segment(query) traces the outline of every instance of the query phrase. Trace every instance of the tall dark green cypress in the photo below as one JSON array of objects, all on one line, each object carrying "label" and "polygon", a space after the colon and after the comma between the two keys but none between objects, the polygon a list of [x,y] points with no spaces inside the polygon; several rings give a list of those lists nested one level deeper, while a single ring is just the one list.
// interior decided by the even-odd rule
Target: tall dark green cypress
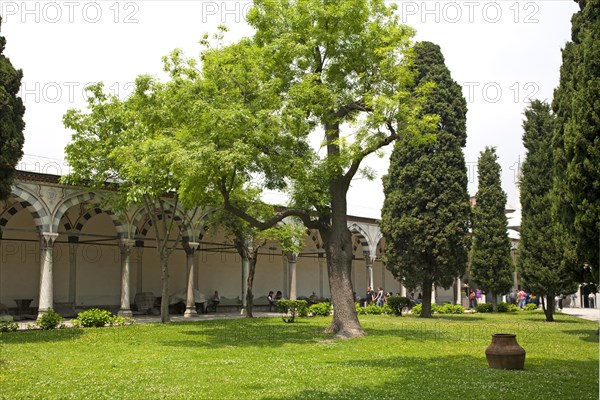
[{"label": "tall dark green cypress", "polygon": [[[14,178],[15,168],[23,153],[22,149],[24,142],[24,137],[23,132],[25,125],[23,119],[25,108],[21,98],[16,95],[19,91],[23,74],[21,70],[15,70],[8,58],[3,55],[6,43],[6,39],[0,35],[0,199],[5,199],[11,194],[11,186]],[[2,22],[0,16],[0,29]]]},{"label": "tall dark green cypress", "polygon": [[501,186],[501,169],[498,163],[495,148],[486,147],[478,161],[478,191],[476,197],[476,203],[473,210],[473,244],[471,270],[471,277],[486,293],[491,299],[493,310],[497,312],[497,305],[496,296],[504,293],[511,288],[513,280],[513,267],[510,255],[510,243],[507,231],[507,219],[505,215],[505,208],[507,197]]},{"label": "tall dark green cypress", "polygon": [[575,288],[574,278],[570,270],[564,262],[560,244],[565,239],[559,233],[552,211],[553,161],[553,150],[548,144],[552,139],[555,119],[551,112],[549,104],[535,99],[525,111],[523,142],[528,154],[522,165],[522,176],[520,184],[522,212],[521,237],[519,248],[518,269],[523,287],[529,292],[547,297],[544,307],[547,321],[552,321],[555,307],[555,296],[563,293],[571,293]]},{"label": "tall dark green cypress", "polygon": [[[553,202],[555,211],[564,233],[563,257],[568,262],[574,264],[581,280],[598,284],[598,269],[600,262],[600,56],[600,0],[579,0],[580,11],[572,16],[572,41],[567,43],[562,53],[563,61],[560,73],[560,83],[554,94],[553,109],[557,120],[552,143],[554,151],[555,175]],[[573,241],[576,246],[569,246]]]},{"label": "tall dark green cypress", "polygon": [[467,173],[462,150],[466,143],[466,103],[460,86],[452,79],[439,46],[429,42],[419,42],[414,45],[414,62],[417,86],[422,86],[431,82],[435,83],[435,87],[430,94],[423,113],[440,115],[439,128],[432,143],[416,143],[409,137],[398,140],[392,153],[388,174],[383,178],[385,199],[382,211],[381,229],[385,240],[386,267],[409,288],[422,288],[422,317],[431,317],[431,285],[450,287],[456,279],[464,273],[468,259],[470,206],[467,188]]}]

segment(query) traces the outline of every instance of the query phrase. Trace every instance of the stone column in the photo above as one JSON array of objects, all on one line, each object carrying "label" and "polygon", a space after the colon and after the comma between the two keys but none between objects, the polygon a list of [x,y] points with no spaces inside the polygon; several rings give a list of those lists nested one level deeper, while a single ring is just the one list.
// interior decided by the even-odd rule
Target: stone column
[{"label": "stone column", "polygon": [[401,283],[400,284],[400,296],[405,297],[407,297],[407,291],[405,286]]},{"label": "stone column", "polygon": [[68,298],[68,302],[73,304],[75,307],[76,303],[76,280],[78,240],[78,236],[68,236],[69,248],[69,277]]},{"label": "stone column", "polygon": [[435,284],[432,285],[431,298],[431,302],[432,304],[436,304],[436,288]]},{"label": "stone column", "polygon": [[374,284],[373,269],[373,265],[375,258],[376,257],[371,256],[371,255],[370,251],[364,251],[363,253],[366,264],[367,272],[367,286],[372,288],[373,289]]},{"label": "stone column", "polygon": [[38,319],[50,309],[53,307],[53,246],[59,234],[51,232],[41,232],[40,235],[40,290],[38,312]]},{"label": "stone column", "polygon": [[320,298],[324,298],[324,266],[325,254],[323,249],[319,249],[318,252],[319,274],[319,294]]},{"label": "stone column", "polygon": [[199,244],[198,242],[184,242],[184,248],[186,253],[187,269],[187,286],[186,309],[183,317],[192,317],[197,315],[197,311],[195,307],[194,288],[195,275],[194,274],[194,256]]},{"label": "stone column", "polygon": [[289,282],[289,296],[290,300],[297,300],[297,281],[296,270],[298,255],[297,253],[286,253],[287,260],[290,279]]},{"label": "stone column", "polygon": [[135,243],[135,240],[121,238],[119,243],[121,258],[121,305],[118,314],[125,317],[129,317],[133,316],[130,305],[130,259],[131,249]]},{"label": "stone column", "polygon": [[136,251],[136,293],[143,293],[143,269],[142,271],[143,263],[143,259],[144,241],[135,241]]},{"label": "stone column", "polygon": [[461,305],[462,303],[461,298],[462,300],[462,284],[461,279],[459,276],[456,280],[456,286],[455,295],[456,299],[455,304],[457,305]]},{"label": "stone column", "polygon": [[242,306],[243,310],[245,310],[247,306],[247,301],[246,297],[248,289],[248,281],[250,260],[247,258],[243,258],[242,261]]}]

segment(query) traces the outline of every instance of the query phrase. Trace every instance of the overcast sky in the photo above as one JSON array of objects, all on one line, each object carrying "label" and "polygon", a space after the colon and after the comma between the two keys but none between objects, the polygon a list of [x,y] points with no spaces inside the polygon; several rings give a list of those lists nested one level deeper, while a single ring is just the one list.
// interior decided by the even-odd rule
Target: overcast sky
[{"label": "overcast sky", "polygon": [[[63,127],[61,120],[67,109],[85,107],[84,86],[101,80],[114,93],[125,97],[131,90],[136,76],[145,73],[162,76],[161,57],[175,48],[182,48],[191,57],[200,52],[198,41],[204,32],[214,32],[219,23],[230,27],[228,39],[232,41],[252,34],[243,17],[252,3],[244,1],[169,1],[159,0],[137,1],[0,1],[0,14],[3,18],[2,34],[7,40],[6,54],[16,68],[24,71],[21,94],[26,106],[25,153],[36,157],[25,157],[19,167],[39,172],[56,173],[63,156],[63,150],[72,134]],[[529,99],[534,98],[551,101],[554,88],[558,85],[561,50],[570,37],[570,18],[579,7],[571,0],[527,1],[396,1],[403,22],[417,29],[416,40],[432,41],[440,45],[453,78],[461,85],[468,104],[468,139],[465,154],[469,175],[469,190],[472,195],[477,192],[476,163],[480,152],[487,146],[496,146],[503,172],[503,187],[511,204],[516,202],[515,179],[518,161],[526,156],[521,142],[523,110]],[[381,175],[387,171],[388,160],[372,157],[364,163],[380,171],[375,181],[356,180],[349,194],[349,213],[378,219],[383,198]]]}]

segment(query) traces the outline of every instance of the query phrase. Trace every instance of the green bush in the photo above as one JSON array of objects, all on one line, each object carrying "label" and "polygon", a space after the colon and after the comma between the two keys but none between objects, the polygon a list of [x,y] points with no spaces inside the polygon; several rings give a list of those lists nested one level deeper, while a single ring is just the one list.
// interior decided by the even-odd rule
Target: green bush
[{"label": "green bush", "polygon": [[7,319],[0,320],[0,332],[9,332],[16,331],[18,328],[18,324],[14,322],[12,316],[7,316],[9,317],[4,317]]},{"label": "green bush", "polygon": [[107,310],[102,310],[97,308],[94,308],[78,313],[77,319],[73,320],[74,325],[84,327],[84,328],[91,327],[103,327],[107,325],[112,325],[117,317],[112,314]]},{"label": "green bush", "polygon": [[537,310],[538,306],[534,303],[529,303],[525,305],[524,308],[525,311],[533,311]]},{"label": "green bush", "polygon": [[37,322],[37,324],[41,329],[45,330],[49,330],[54,329],[60,326],[64,320],[64,319],[61,315],[57,313],[50,307],[40,318]]},{"label": "green bush", "polygon": [[490,313],[493,311],[492,304],[488,302],[489,303],[485,303],[479,304],[475,307],[476,312],[483,313]]},{"label": "green bush", "polygon": [[[435,304],[431,304],[431,313],[433,314],[440,313],[444,314],[453,313],[458,313],[458,310],[462,309],[461,313],[465,312],[464,311],[464,307],[463,309],[461,305],[460,307],[459,305],[460,309],[454,309],[449,307],[455,307],[451,304],[447,304],[448,308],[443,309],[444,306]],[[417,304],[411,308],[411,315],[418,316],[420,316],[422,312],[422,303],[418,303],[420,304]],[[450,310],[454,310],[451,313]],[[442,310],[441,312],[439,311]]]},{"label": "green bush", "polygon": [[296,316],[305,317],[308,315],[308,309],[306,300],[278,300],[277,303],[278,310],[282,313],[282,317],[285,322],[294,322]]},{"label": "green bush", "polygon": [[510,304],[505,302],[499,302],[497,305],[498,312],[514,312],[519,311],[519,310],[518,306],[514,304]]},{"label": "green bush", "polygon": [[360,304],[356,303],[356,310],[357,314],[362,315],[373,315],[390,314],[394,313],[393,309],[387,304],[382,307],[377,306],[376,304],[372,303],[365,307],[361,307]]},{"label": "green bush", "polygon": [[314,316],[329,316],[331,313],[332,305],[328,302],[323,302],[311,305],[308,309],[308,313],[313,315]]},{"label": "green bush", "polygon": [[401,316],[402,314],[402,309],[405,307],[409,307],[410,305],[410,301],[409,299],[405,297],[396,296],[392,296],[387,299],[387,303],[390,307],[395,315]]},{"label": "green bush", "polygon": [[461,305],[445,304],[444,305],[438,306],[437,305],[436,310],[435,312],[441,314],[463,314],[465,310]]}]

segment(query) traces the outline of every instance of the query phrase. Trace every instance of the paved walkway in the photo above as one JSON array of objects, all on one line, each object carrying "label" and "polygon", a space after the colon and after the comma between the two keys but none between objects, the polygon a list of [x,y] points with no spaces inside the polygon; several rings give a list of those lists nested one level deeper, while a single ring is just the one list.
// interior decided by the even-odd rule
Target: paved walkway
[{"label": "paved walkway", "polygon": [[591,308],[563,308],[562,312],[571,315],[588,320],[600,322],[600,310]]}]

